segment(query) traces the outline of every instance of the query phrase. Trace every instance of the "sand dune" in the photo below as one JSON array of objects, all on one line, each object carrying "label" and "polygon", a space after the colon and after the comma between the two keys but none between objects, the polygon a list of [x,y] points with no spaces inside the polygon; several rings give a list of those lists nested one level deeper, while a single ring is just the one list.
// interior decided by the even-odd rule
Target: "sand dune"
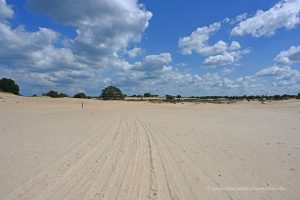
[{"label": "sand dune", "polygon": [[[110,199],[130,200],[137,199],[188,199],[300,199],[300,175],[300,101],[273,102],[264,104],[257,103],[213,104],[155,104],[143,102],[106,102],[94,100],[58,99],[35,97],[17,97],[12,95],[0,94],[0,199]],[[80,108],[83,100],[84,108]]]}]

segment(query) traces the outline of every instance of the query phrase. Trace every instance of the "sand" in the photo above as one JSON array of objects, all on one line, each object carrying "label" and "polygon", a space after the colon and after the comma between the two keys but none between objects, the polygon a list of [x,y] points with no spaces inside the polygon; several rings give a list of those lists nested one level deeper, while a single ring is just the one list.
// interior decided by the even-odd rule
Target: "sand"
[{"label": "sand", "polygon": [[[43,97],[19,97],[1,93],[0,98],[0,199],[57,199],[118,199],[122,200],[147,199],[185,199],[189,200],[196,199],[284,199],[289,200],[300,199],[300,101],[294,100],[261,104],[257,102],[243,102],[231,104],[158,104],[143,102],[118,102],[72,99],[68,98],[54,99]],[[80,108],[83,100],[84,108]]]}]

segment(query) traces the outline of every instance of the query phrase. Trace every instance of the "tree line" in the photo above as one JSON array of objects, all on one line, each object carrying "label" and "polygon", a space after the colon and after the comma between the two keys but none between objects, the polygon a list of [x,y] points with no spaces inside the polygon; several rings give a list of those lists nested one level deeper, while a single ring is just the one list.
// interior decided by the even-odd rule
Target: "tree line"
[{"label": "tree line", "polygon": [[[248,95],[238,96],[195,96],[183,97],[180,95],[174,95],[176,96],[166,94],[163,100],[172,102],[177,101],[210,100],[249,100],[247,101],[256,100],[262,101],[269,100],[285,100],[295,98],[300,99],[300,92],[296,95],[290,95],[286,94],[282,95],[254,95],[246,96]],[[94,97],[88,96],[84,93],[78,93],[73,96],[73,98],[99,98],[105,100],[124,100],[127,96],[118,88],[114,86],[109,86],[101,90],[99,97]],[[14,80],[7,78],[2,78],[0,81],[0,91],[5,92],[13,93],[14,94],[19,95],[19,87]],[[49,92],[41,94],[44,96],[48,96],[54,98],[70,97],[65,93],[61,93],[57,91],[50,90]],[[147,92],[142,95],[138,94],[139,95],[132,95],[128,97],[140,98],[159,97],[159,95],[153,94]],[[32,96],[37,96],[36,94]]]}]

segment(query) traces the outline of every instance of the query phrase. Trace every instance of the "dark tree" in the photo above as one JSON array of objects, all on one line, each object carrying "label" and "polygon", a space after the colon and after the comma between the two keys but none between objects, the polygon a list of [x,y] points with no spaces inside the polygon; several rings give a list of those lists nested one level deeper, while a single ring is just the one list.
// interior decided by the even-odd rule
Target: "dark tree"
[{"label": "dark tree", "polygon": [[166,95],[166,100],[174,100],[174,96],[170,95]]},{"label": "dark tree", "polygon": [[181,95],[177,95],[176,98],[180,100],[182,97]]},{"label": "dark tree", "polygon": [[0,91],[12,93],[18,95],[19,95],[19,87],[14,81],[14,80],[6,78],[2,78],[1,80],[0,78]]},{"label": "dark tree", "polygon": [[151,97],[152,96],[151,93],[144,93],[144,97]]},{"label": "dark tree", "polygon": [[118,88],[114,86],[110,86],[106,87],[106,88],[102,90],[100,97],[104,100],[124,100],[125,98],[125,97],[121,90]]},{"label": "dark tree", "polygon": [[74,95],[73,98],[87,98],[85,94],[83,93],[78,93]]},{"label": "dark tree", "polygon": [[49,91],[48,93],[44,93],[43,96],[48,96],[53,98],[57,98],[68,97],[68,95],[64,93],[60,93],[56,91]]}]

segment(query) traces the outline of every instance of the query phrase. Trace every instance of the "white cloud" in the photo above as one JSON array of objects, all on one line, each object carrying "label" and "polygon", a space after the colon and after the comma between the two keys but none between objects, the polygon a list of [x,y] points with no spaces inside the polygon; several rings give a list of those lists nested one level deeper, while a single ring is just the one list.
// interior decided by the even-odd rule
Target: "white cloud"
[{"label": "white cloud", "polygon": [[13,17],[14,13],[12,9],[8,4],[7,6],[6,0],[0,0],[0,21],[3,20],[5,20]]},{"label": "white cloud", "polygon": [[249,15],[246,13],[242,13],[244,14],[241,14],[232,19],[233,18],[230,18],[226,17],[222,22],[224,23],[222,24],[227,24],[234,25],[246,19]]},{"label": "white cloud", "polygon": [[76,27],[77,37],[73,40],[69,41],[69,46],[74,53],[90,59],[97,59],[102,56],[111,55],[126,48],[130,42],[136,42],[140,41],[142,32],[147,28],[152,15],[152,12],[147,11],[135,0],[91,0],[84,3],[80,0],[66,0],[62,1],[58,0],[47,1],[33,0],[29,0],[28,5],[32,10],[45,14],[57,22],[60,23]]},{"label": "white cloud", "polygon": [[0,22],[0,27],[1,39],[0,37],[1,46],[3,47],[8,46],[5,48],[12,48],[10,49],[16,48],[15,51],[18,48],[27,48],[31,45],[32,49],[37,49],[45,46],[50,45],[58,39],[59,34],[56,32],[50,29],[46,28],[39,28],[39,30],[35,32],[28,32],[23,28],[25,27],[20,26],[14,29],[12,29],[9,25],[1,23]]},{"label": "white cloud", "polygon": [[154,55],[149,55],[143,58],[144,59],[140,62],[135,63],[132,69],[134,70],[141,71],[154,71],[162,69],[164,66],[168,66],[172,60],[172,57],[170,53],[160,53],[162,54]]},{"label": "white cloud", "polygon": [[215,45],[209,46],[207,42],[209,41],[210,35],[220,29],[221,25],[220,23],[214,23],[207,27],[200,27],[189,36],[185,37],[179,39],[179,47],[182,51],[182,53],[187,55],[192,54],[193,51],[197,52],[197,53],[206,55],[212,53],[212,50],[217,51],[222,51],[227,48],[227,44],[226,43],[222,41],[218,41]]},{"label": "white cloud", "polygon": [[155,55],[149,55],[144,57],[141,62],[137,62],[131,67],[119,73],[112,77],[113,82],[110,82],[123,88],[131,94],[141,94],[146,91],[148,92],[162,94],[182,94],[184,95],[189,94],[214,95],[227,94],[235,95],[246,91],[246,94],[251,94],[256,87],[261,86],[255,78],[257,77],[244,77],[234,80],[228,78],[226,72],[218,73],[193,74],[188,71],[180,70],[171,66],[172,58],[168,52]]},{"label": "white cloud", "polygon": [[300,46],[291,46],[288,50],[284,51],[282,51],[276,56],[275,61],[279,64],[288,64],[299,63],[300,61]]},{"label": "white cloud", "polygon": [[195,31],[189,36],[179,39],[179,48],[181,48],[182,53],[188,55],[196,52],[204,56],[210,56],[204,59],[203,66],[212,66],[232,64],[236,62],[241,56],[241,55],[249,52],[249,50],[241,50],[241,45],[236,41],[232,41],[231,43],[227,43],[222,40],[220,40],[213,45],[209,45],[208,42],[212,33],[220,29],[221,25],[220,23],[214,23],[207,27],[203,27],[199,28]]},{"label": "white cloud", "polygon": [[188,55],[192,54],[193,51],[205,56],[213,55],[221,53],[228,50],[236,50],[241,48],[240,44],[236,41],[232,41],[230,45],[222,40],[217,41],[215,44],[211,45],[208,44],[208,40],[210,39],[211,34],[219,30],[222,24],[218,23],[214,23],[207,27],[208,26],[198,28],[197,30],[193,32],[190,36],[184,37],[179,39],[179,47],[181,50],[183,54]]},{"label": "white cloud", "polygon": [[271,66],[273,67],[263,69],[256,73],[256,76],[259,77],[267,77],[265,76],[274,77],[275,79],[273,83],[273,86],[300,86],[300,71],[290,68],[292,67],[286,66],[281,67],[275,66]]},{"label": "white cloud", "polygon": [[[178,68],[172,66],[172,56],[169,52],[145,56],[138,62],[131,64],[121,57],[119,53],[128,52],[128,56],[133,58],[141,53],[141,48],[134,48],[127,52],[127,48],[140,40],[143,32],[147,27],[152,14],[135,0],[91,0],[84,3],[78,0],[69,0],[63,1],[55,0],[49,1],[29,0],[28,6],[33,10],[47,15],[58,23],[74,27],[76,31],[76,37],[63,40],[60,33],[48,28],[42,27],[35,31],[28,31],[22,26],[14,27],[9,25],[9,21],[14,15],[12,8],[4,0],[0,0],[0,75],[14,78],[20,83],[21,89],[29,94],[41,92],[45,92],[50,89],[59,90],[63,92],[72,93],[89,88],[88,93],[99,94],[98,89],[109,84],[115,84],[126,91],[144,92],[148,91],[161,94],[176,94],[215,95],[232,93],[233,94],[240,94],[247,90],[247,94],[251,94],[256,86],[261,87],[259,80],[263,78],[261,71],[256,77],[246,76],[234,80],[227,77],[229,70],[218,73],[195,74],[178,64]],[[179,46],[184,54],[191,54],[195,52],[208,57],[204,62],[207,66],[233,64],[248,50],[243,50],[237,41],[226,42],[218,39],[214,44],[209,44],[210,36],[222,27],[220,23],[216,23],[209,26],[199,28],[189,36],[179,39]],[[299,72],[290,68],[280,75],[274,75],[277,85],[299,83]],[[281,57],[288,57],[291,63],[297,62],[293,53],[286,53]],[[238,20],[242,20],[246,16],[241,16]]]},{"label": "white cloud", "polygon": [[73,54],[71,50],[67,48],[56,48],[52,46],[48,46],[38,51],[34,51],[30,56],[32,60],[32,66],[28,66],[31,67],[35,67],[41,69],[51,69],[55,68],[55,66],[59,67],[61,69],[78,69],[87,67],[86,65],[79,63],[77,63]]},{"label": "white cloud", "polygon": [[232,41],[230,46],[229,49],[229,50],[233,50],[232,51],[240,49],[241,47],[239,43],[235,41]]},{"label": "white cloud", "polygon": [[129,57],[132,58],[134,58],[141,54],[142,54],[142,49],[137,47],[136,47],[132,49],[127,52]]},{"label": "white cloud", "polygon": [[[63,39],[59,33],[51,29],[42,27],[35,31],[29,31],[23,26],[12,27],[8,20],[14,16],[14,13],[11,6],[7,4],[5,0],[0,0],[0,64],[2,72],[24,83],[22,88],[31,85],[33,79],[38,89],[43,84],[46,89],[48,86],[65,89],[79,87],[77,88],[92,87],[98,88],[100,84],[104,84],[109,80],[103,77],[103,69],[113,69],[124,70],[129,69],[132,65],[120,57],[118,53],[126,50],[129,44],[139,42],[143,32],[148,25],[152,14],[135,0],[92,0],[84,3],[78,0],[60,1],[56,0],[50,1],[31,0],[27,2],[30,9],[46,15],[57,22],[75,27],[77,35],[73,38]],[[97,79],[93,79],[92,76],[97,76]]]},{"label": "white cloud", "polygon": [[274,34],[277,29],[282,28],[291,29],[296,27],[300,22],[300,0],[281,0],[281,1],[273,6],[273,7],[266,11],[258,10],[255,15],[244,20],[240,22],[237,26],[232,29],[231,34],[234,35],[241,35],[250,34],[255,37],[265,36],[269,36]]},{"label": "white cloud", "polygon": [[257,76],[276,76],[280,79],[288,79],[292,77],[299,76],[299,71],[295,70],[288,66],[278,67],[280,66],[271,66],[273,67],[263,69],[257,72],[256,75]]},{"label": "white cloud", "polygon": [[203,65],[205,66],[209,66],[224,65],[233,63],[236,59],[236,55],[232,53],[226,52],[221,53],[223,54],[212,56],[210,56],[204,60]]},{"label": "white cloud", "polygon": [[[39,52],[50,48],[54,50],[53,54],[57,50],[59,51],[59,49],[56,49],[51,45],[58,40],[59,34],[53,30],[45,28],[41,28],[35,32],[27,32],[22,26],[16,27],[18,28],[13,29],[8,25],[0,22],[0,47],[1,45],[0,52],[0,64],[5,65],[9,67],[29,67],[27,68],[35,67],[39,67],[43,68],[45,66],[40,66],[35,61],[34,55],[42,52]],[[40,59],[48,58],[46,57],[49,56],[45,54],[40,56]]]},{"label": "white cloud", "polygon": [[242,13],[244,14],[241,14],[235,17],[235,19],[230,21],[231,25],[232,24],[238,23],[244,20],[248,17],[248,14],[246,13]]},{"label": "white cloud", "polygon": [[[236,62],[240,59],[243,54],[249,53],[249,50],[242,50],[240,51],[226,51],[221,54],[207,57],[204,61],[203,64],[205,66],[212,66],[225,65],[232,64]],[[233,49],[237,48],[236,46],[235,48],[233,44]]]}]

